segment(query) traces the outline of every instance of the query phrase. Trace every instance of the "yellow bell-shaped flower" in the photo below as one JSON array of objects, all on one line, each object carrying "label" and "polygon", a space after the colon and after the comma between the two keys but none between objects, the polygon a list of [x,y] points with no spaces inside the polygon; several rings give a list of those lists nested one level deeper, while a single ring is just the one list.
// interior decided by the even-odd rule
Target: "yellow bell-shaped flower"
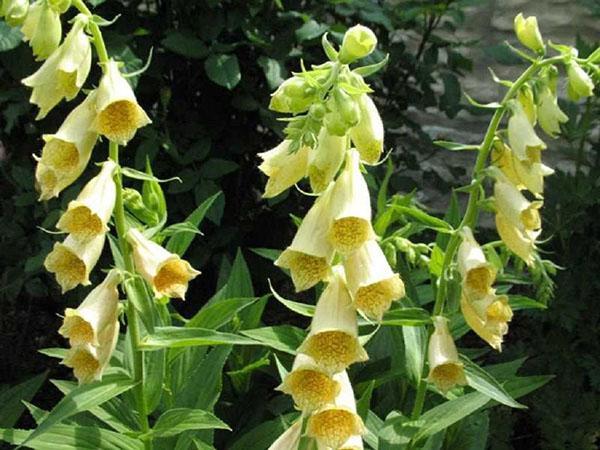
[{"label": "yellow bell-shaped flower", "polygon": [[571,61],[567,67],[568,81],[567,92],[570,99],[576,101],[582,98],[593,96],[594,86],[591,78],[576,61]]},{"label": "yellow bell-shaped flower", "polygon": [[297,450],[301,438],[302,432],[302,419],[298,419],[285,431],[269,446],[268,450]]},{"label": "yellow bell-shaped flower", "polygon": [[161,296],[174,297],[184,299],[188,287],[188,283],[197,276],[200,272],[192,268],[188,262],[182,259],[177,255],[168,251],[156,243],[148,239],[138,230],[134,228],[130,228],[126,236],[127,240],[131,245],[133,250],[133,256],[136,270],[151,286],[156,296]]},{"label": "yellow bell-shaped flower", "polygon": [[333,402],[340,389],[339,383],[332,378],[330,374],[325,371],[310,357],[300,352],[296,357],[293,364],[292,371],[287,375],[278,389],[287,394],[291,395],[297,408],[304,412],[310,412],[323,407]]},{"label": "yellow bell-shaped flower", "polygon": [[350,149],[347,154],[346,165],[341,174],[335,182],[331,198],[332,216],[333,220],[330,227],[329,239],[334,248],[341,253],[348,254],[356,250],[367,241],[376,238],[371,222],[371,213],[370,196],[367,184],[360,171],[359,153],[354,149]]},{"label": "yellow bell-shaped flower", "polygon": [[556,138],[560,132],[560,124],[568,121],[568,116],[562,111],[558,105],[556,93],[548,86],[543,86],[540,91],[538,98],[538,118],[540,126],[549,137]]},{"label": "yellow bell-shaped flower", "polygon": [[466,385],[467,383],[463,364],[459,358],[456,346],[448,328],[448,319],[442,316],[434,316],[432,319],[434,326],[434,331],[430,338],[428,348],[428,356],[429,372],[427,380],[435,385],[441,392],[445,393],[449,390],[458,385]]},{"label": "yellow bell-shaped flower", "polygon": [[509,220],[516,227],[527,230],[537,230],[541,228],[541,218],[538,210],[543,206],[543,201],[528,201],[515,185],[511,183],[508,179],[499,174],[494,184],[494,203],[497,211]]},{"label": "yellow bell-shaped flower", "polygon": [[284,140],[276,147],[266,152],[257,154],[263,161],[259,166],[259,170],[269,177],[263,196],[263,198],[271,198],[281,193],[299,181],[306,176],[307,172],[309,149],[308,147],[302,147],[294,153],[289,152],[291,140]]},{"label": "yellow bell-shaped flower", "polygon": [[346,153],[347,145],[345,136],[338,136],[330,134],[325,126],[319,131],[317,146],[309,151],[308,167],[307,171],[312,191],[318,193],[323,192],[334,178],[342,164]]},{"label": "yellow bell-shaped flower", "polygon": [[86,167],[97,139],[97,134],[88,130],[95,115],[94,107],[95,97],[95,91],[92,91],[85,100],[70,113],[56,133],[42,136],[45,142],[41,157],[37,158],[36,179],[41,200],[46,200],[58,196],[61,191],[71,184],[79,177]]},{"label": "yellow bell-shaped flower", "polygon": [[514,27],[516,35],[520,42],[526,47],[536,52],[544,51],[545,47],[541,34],[538,27],[537,18],[532,16],[525,18],[521,12],[514,18]]},{"label": "yellow bell-shaped flower", "polygon": [[501,213],[497,212],[495,218],[496,229],[503,243],[514,253],[522,259],[528,265],[533,264],[536,251],[536,240],[542,231],[527,230],[516,226],[506,217]]},{"label": "yellow bell-shaped flower", "polygon": [[377,44],[377,37],[371,29],[365,26],[358,24],[348,29],[344,35],[338,58],[341,63],[348,64],[358,59],[364,58],[373,52]]},{"label": "yellow bell-shaped flower", "polygon": [[470,301],[463,295],[461,299],[461,310],[466,322],[471,329],[497,351],[501,351],[504,335],[508,334],[508,322],[512,319],[513,313],[508,303],[508,298],[504,295],[498,296],[493,292],[481,299]]},{"label": "yellow bell-shaped flower", "polygon": [[103,249],[106,234],[102,233],[89,241],[81,241],[70,234],[62,243],[55,243],[53,249],[47,256],[44,263],[45,268],[50,272],[55,274],[57,282],[61,287],[63,293],[74,288],[80,284],[85,286],[90,284],[89,275],[91,271],[97,262]]},{"label": "yellow bell-shaped flower", "polygon": [[275,262],[276,266],[290,270],[293,283],[297,292],[308,289],[327,277],[329,273],[329,265],[332,259],[334,251],[327,238],[327,234],[331,221],[330,209],[331,209],[330,201],[333,185],[330,185],[319,197],[308,212],[300,225],[292,242],[284,251]]},{"label": "yellow bell-shaped flower", "polygon": [[22,80],[23,85],[33,88],[30,100],[31,103],[35,104],[40,108],[36,119],[41,119],[63,99],[70,100],[76,96],[86,80],[90,70],[92,52],[89,38],[84,31],[88,21],[88,17],[80,13],[74,20],[73,26],[62,44],[42,65],[35,73]]},{"label": "yellow bell-shaped flower", "polygon": [[462,240],[458,250],[457,256],[458,268],[462,278],[463,292],[470,298],[479,298],[485,296],[490,292],[496,276],[496,269],[488,262],[482,249],[475,239],[470,228],[465,226],[461,229],[461,233]]},{"label": "yellow bell-shaped flower", "polygon": [[21,28],[23,35],[23,40],[28,42],[32,49],[33,54],[37,56],[37,60],[43,60],[49,57],[59,46],[62,36],[62,28],[59,12],[52,8],[47,0],[38,0],[31,5]]},{"label": "yellow bell-shaped flower", "polygon": [[348,256],[344,262],[344,266],[348,287],[354,301],[354,306],[372,319],[381,320],[384,314],[390,307],[393,301],[401,299],[405,294],[404,284],[398,275],[393,272],[378,243],[373,240],[369,240],[356,251]]},{"label": "yellow bell-shaped flower", "polygon": [[66,308],[63,324],[59,330],[60,334],[69,340],[71,346],[75,346],[89,344],[93,346],[100,346],[100,337],[103,331],[108,327],[112,327],[117,320],[119,308],[119,293],[117,288],[121,280],[121,277],[117,270],[112,269],[107,275],[103,282],[91,291],[77,309]]},{"label": "yellow bell-shaped flower", "polygon": [[360,110],[360,121],[356,126],[350,129],[350,136],[353,144],[359,152],[361,160],[366,164],[372,165],[377,163],[383,151],[384,139],[384,129],[382,120],[375,104],[367,94],[362,94],[358,99]]},{"label": "yellow bell-shaped flower", "polygon": [[67,211],[62,215],[57,224],[59,230],[70,233],[80,240],[88,240],[108,231],[108,222],[112,214],[116,198],[116,186],[112,177],[117,164],[108,159],[102,166],[100,173],[87,183],[77,198],[69,203]]},{"label": "yellow bell-shaped flower", "polygon": [[99,84],[96,105],[97,115],[92,125],[92,129],[110,140],[124,146],[133,137],[138,129],[152,122],[139,104],[131,87],[120,71],[118,62],[111,60],[104,65],[104,74]]},{"label": "yellow bell-shaped flower", "polygon": [[358,339],[358,327],[356,313],[352,305],[352,301],[345,282],[342,266],[334,266],[332,270],[331,279],[318,300],[308,336],[297,351],[308,355],[322,368],[329,373],[335,373],[346,369],[350,364],[367,360],[368,356]]},{"label": "yellow bell-shaped flower", "polygon": [[512,114],[508,121],[508,137],[509,143],[516,157],[525,161],[528,157],[528,150],[541,150],[546,148],[546,144],[537,136],[526,112],[520,103],[515,101],[511,103]]},{"label": "yellow bell-shaped flower", "polygon": [[320,446],[338,449],[348,442],[352,436],[361,436],[366,431],[363,422],[356,412],[356,403],[353,390],[350,381],[346,372],[343,371],[333,376],[341,385],[340,393],[336,396],[334,403],[325,407],[311,415],[308,420],[306,430],[307,436],[314,438]]}]

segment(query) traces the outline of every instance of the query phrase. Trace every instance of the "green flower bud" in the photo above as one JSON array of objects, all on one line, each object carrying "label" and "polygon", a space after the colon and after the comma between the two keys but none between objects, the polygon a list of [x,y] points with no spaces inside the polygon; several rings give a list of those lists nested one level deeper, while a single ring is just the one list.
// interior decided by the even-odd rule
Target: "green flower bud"
[{"label": "green flower bud", "polygon": [[52,9],[60,14],[64,13],[70,8],[71,4],[71,0],[48,0],[48,4]]},{"label": "green flower bud", "polygon": [[359,105],[354,98],[343,90],[336,87],[332,91],[327,102],[327,113],[324,118],[325,125],[330,133],[337,136],[344,136],[350,128],[354,127],[359,122],[361,117]]},{"label": "green flower bud", "polygon": [[0,10],[0,16],[4,17],[7,24],[13,27],[18,26],[22,24],[27,14],[29,7],[29,0],[4,0],[1,5]]},{"label": "green flower bud", "polygon": [[519,13],[514,20],[514,27],[517,38],[524,46],[536,52],[543,52],[545,48],[541,34],[538,27],[537,19],[534,15],[524,19],[523,13]]},{"label": "green flower bud", "polygon": [[592,80],[590,77],[577,62],[573,61],[568,65],[567,71],[568,75],[568,94],[569,98],[575,101],[579,100],[581,98],[588,97],[593,95],[594,85]]},{"label": "green flower bud", "polygon": [[130,188],[125,188],[123,191],[123,201],[127,210],[140,220],[146,224],[154,224],[158,223],[158,218],[157,214],[149,209],[145,204],[141,194],[137,190]]},{"label": "green flower bud", "polygon": [[358,59],[368,56],[375,48],[377,44],[377,38],[371,29],[362,25],[357,25],[347,30],[344,36],[341,48],[339,54],[339,61],[345,64],[348,64]]},{"label": "green flower bud", "polygon": [[271,110],[283,113],[300,113],[306,111],[317,98],[317,93],[315,89],[308,84],[304,78],[297,76],[285,80],[272,95],[269,107]]},{"label": "green flower bud", "polygon": [[58,47],[60,43],[62,35],[62,28],[59,13],[52,9],[45,0],[39,0],[31,6],[25,19],[21,30],[24,36],[24,40],[29,42],[35,56],[37,56],[37,60],[44,60],[54,52]]}]

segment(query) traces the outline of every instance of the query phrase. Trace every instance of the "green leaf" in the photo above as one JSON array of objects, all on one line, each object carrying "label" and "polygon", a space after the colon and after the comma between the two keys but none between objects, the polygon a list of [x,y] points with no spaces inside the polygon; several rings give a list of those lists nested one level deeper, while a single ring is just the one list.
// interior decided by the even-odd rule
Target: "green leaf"
[{"label": "green leaf", "polygon": [[120,374],[118,375],[105,376],[102,381],[81,385],[74,389],[64,397],[60,401],[50,412],[46,418],[29,436],[25,442],[31,441],[35,438],[40,436],[52,429],[55,425],[77,413],[84,411],[99,405],[120,394],[129,390],[134,387],[135,383],[129,378]]},{"label": "green leaf", "polygon": [[201,59],[206,57],[209,51],[203,41],[196,37],[192,33],[186,32],[172,31],[167,33],[166,37],[160,43],[167,49],[177,54],[194,59]]},{"label": "green leaf", "polygon": [[554,375],[540,375],[536,376],[517,377],[507,381],[504,386],[507,392],[515,398],[521,397],[543,386],[554,378]]},{"label": "green leaf", "polygon": [[424,327],[402,327],[402,332],[404,340],[405,350],[405,362],[407,373],[417,385],[420,380],[422,375],[425,355],[424,351],[426,340],[426,333]]},{"label": "green leaf", "polygon": [[392,326],[419,326],[431,323],[431,320],[428,312],[421,308],[412,307],[408,308],[398,308],[390,310],[386,312],[381,322],[381,325]]},{"label": "green leaf", "polygon": [[470,386],[481,393],[507,406],[515,408],[525,409],[526,406],[516,402],[492,375],[463,355],[461,359],[464,364],[465,373],[469,386]]},{"label": "green leaf", "polygon": [[47,371],[35,376],[0,393],[0,428],[7,428],[13,427],[25,409],[24,401],[30,401],[46,379]]},{"label": "green leaf", "polygon": [[16,48],[22,42],[23,36],[21,32],[19,27],[10,27],[5,21],[0,21],[0,52],[4,52]]},{"label": "green leaf", "polygon": [[374,74],[378,72],[388,63],[389,59],[389,54],[386,54],[385,58],[378,62],[370,65],[360,67],[353,69],[353,72],[364,77],[367,77]]},{"label": "green leaf", "polygon": [[306,21],[302,26],[295,31],[296,38],[300,42],[316,38],[328,30],[328,26],[324,24],[320,24],[313,19],[309,19],[311,20]]},{"label": "green leaf", "polygon": [[252,427],[249,431],[246,432],[231,445],[227,447],[230,450],[266,449],[297,419],[299,413],[290,413],[272,420],[264,422],[257,426]]},{"label": "green leaf", "polygon": [[176,408],[167,411],[160,416],[153,427],[147,435],[154,437],[167,437],[176,435],[188,430],[215,429],[230,429],[225,423],[209,412],[197,409],[181,408]]},{"label": "green leaf", "polygon": [[282,251],[278,249],[262,248],[250,248],[251,251],[256,254],[260,256],[269,260],[274,261],[279,257],[282,252]]},{"label": "green leaf", "polygon": [[470,104],[476,107],[484,109],[490,109],[495,110],[500,108],[503,106],[499,103],[497,102],[492,102],[485,104],[480,103],[475,100],[469,95],[465,92],[463,92],[464,96],[466,97]]},{"label": "green leaf", "polygon": [[238,312],[257,301],[259,297],[243,297],[239,298],[232,298],[215,301],[211,304],[205,306],[184,325],[189,328],[198,328],[217,329],[231,321]]},{"label": "green leaf", "polygon": [[210,299],[208,303],[211,304],[216,301],[224,298],[243,297],[254,297],[254,291],[250,274],[250,272],[240,249],[238,249],[235,259],[228,276],[227,281],[223,287]]},{"label": "green leaf", "polygon": [[330,42],[328,39],[328,33],[323,33],[321,41],[322,47],[329,60],[333,62],[333,61],[337,61],[338,56],[338,52]]},{"label": "green leaf", "polygon": [[278,60],[264,56],[260,56],[257,61],[258,65],[260,66],[263,71],[268,84],[269,88],[273,90],[283,83],[284,79],[284,68]]},{"label": "green leaf", "polygon": [[259,342],[266,346],[294,355],[297,349],[303,341],[305,337],[305,331],[299,328],[289,325],[282,325],[280,326],[265,327],[249,330],[244,330],[240,333]]},{"label": "green leaf", "polygon": [[372,380],[367,386],[365,390],[357,401],[356,403],[357,411],[358,415],[364,420],[366,420],[368,413],[370,409],[371,400],[376,383],[376,380]]},{"label": "green leaf", "polygon": [[122,175],[129,178],[138,180],[147,181],[151,181],[161,183],[165,183],[175,181],[182,182],[181,178],[177,177],[173,177],[166,179],[160,179],[150,174],[145,173],[132,168],[126,167],[122,167],[120,170]]},{"label": "green leaf", "polygon": [[160,327],[157,327],[153,333],[143,338],[140,347],[145,350],[154,350],[162,348],[171,348],[195,346],[234,345],[258,345],[259,343],[251,339],[236,334],[220,332],[213,330],[201,328]]},{"label": "green leaf", "polygon": [[202,163],[198,172],[201,178],[208,179],[217,179],[223,176],[233,172],[239,168],[238,164],[232,161],[220,158],[210,158]]},{"label": "green leaf", "polygon": [[205,61],[204,66],[206,73],[210,80],[219,85],[231,90],[238,84],[241,79],[241,75],[239,66],[237,56],[229,54],[211,54]]},{"label": "green leaf", "polygon": [[527,309],[547,309],[547,305],[544,304],[534,299],[521,295],[509,295],[508,297],[511,308],[515,311]]},{"label": "green leaf", "polygon": [[276,300],[278,301],[292,311],[303,316],[308,317],[313,317],[315,310],[315,306],[285,299],[276,292],[271,283],[269,278],[269,286],[272,293]]},{"label": "green leaf", "polygon": [[452,226],[443,220],[436,217],[432,216],[421,210],[414,207],[410,207],[398,205],[390,205],[390,208],[399,212],[410,216],[417,220],[420,223],[428,227],[437,231],[448,233],[452,232],[453,230]]},{"label": "green leaf", "polygon": [[479,149],[479,145],[470,145],[453,142],[451,141],[437,140],[432,143],[438,146],[452,151],[475,150]]}]

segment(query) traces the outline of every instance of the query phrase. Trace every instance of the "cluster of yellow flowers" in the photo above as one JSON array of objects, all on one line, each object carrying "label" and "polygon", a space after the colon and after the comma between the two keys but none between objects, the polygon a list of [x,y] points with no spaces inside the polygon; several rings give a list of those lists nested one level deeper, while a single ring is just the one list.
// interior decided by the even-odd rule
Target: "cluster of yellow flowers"
[{"label": "cluster of yellow flowers", "polygon": [[[357,311],[374,320],[381,320],[393,301],[404,297],[404,285],[398,274],[393,272],[377,242],[371,222],[371,207],[368,186],[361,172],[361,163],[376,164],[383,150],[383,125],[376,106],[366,93],[353,97],[347,94],[351,102],[344,101],[346,110],[354,110],[357,114],[352,121],[326,114],[314,146],[303,146],[294,153],[290,153],[291,140],[285,140],[275,148],[259,155],[263,160],[260,169],[269,177],[264,197],[273,197],[307,176],[313,191],[318,197],[300,225],[293,240],[276,261],[275,265],[289,270],[297,293],[310,288],[322,281],[327,283],[317,303],[308,336],[299,348],[291,371],[284,379],[279,389],[292,396],[296,406],[307,417],[306,430],[307,436],[315,438],[320,448],[352,450],[362,449],[363,422],[357,414],[353,391],[346,370],[350,364],[368,359],[358,335]],[[376,45],[376,38],[368,28],[357,26],[350,29],[344,37],[338,60],[352,61],[370,53]],[[300,438],[300,425],[294,425],[272,445],[272,449],[295,448],[290,444]],[[274,95],[278,108],[284,103],[278,95],[283,91],[290,92],[289,86],[283,86]],[[340,95],[334,86],[329,96]],[[341,122],[352,123],[350,127],[340,126]],[[305,103],[303,107],[307,109],[311,103]]]},{"label": "cluster of yellow flowers", "polygon": [[[27,1],[7,0],[2,2],[1,14],[13,25],[22,24],[23,39],[29,42],[37,59],[45,61],[36,72],[22,81],[32,89],[31,102],[39,107],[38,119],[42,119],[62,100],[73,100],[86,82],[91,66],[93,41],[97,49],[103,74],[97,88],[87,93],[85,98],[66,118],[56,133],[43,136],[44,144],[40,156],[34,156],[37,161],[36,178],[41,201],[56,197],[82,174],[89,162],[93,149],[100,135],[119,145],[125,145],[135,134],[137,129],[151,122],[146,113],[139,105],[132,88],[121,72],[119,63],[108,58],[102,39],[91,13],[83,6],[71,22],[72,26],[61,45],[62,33],[60,15],[70,7],[71,1],[39,0],[30,6]],[[55,275],[63,293],[80,285],[91,285],[89,277],[102,252],[120,188],[114,179],[120,169],[117,163],[110,159],[102,163],[99,174],[88,182],[75,200],[71,201],[57,223],[57,229],[69,235],[62,243],[56,243],[44,262],[45,268]],[[74,369],[75,376],[83,383],[99,379],[110,358],[118,339],[119,294],[117,289],[123,278],[122,271],[111,269],[101,284],[92,290],[76,310],[67,307],[60,333],[69,340],[71,347],[62,363]],[[184,297],[188,282],[199,273],[186,262],[145,237],[136,228],[129,228],[126,238],[133,249],[134,268],[150,284],[156,296]],[[93,25],[97,33],[93,39],[90,35]]]}]

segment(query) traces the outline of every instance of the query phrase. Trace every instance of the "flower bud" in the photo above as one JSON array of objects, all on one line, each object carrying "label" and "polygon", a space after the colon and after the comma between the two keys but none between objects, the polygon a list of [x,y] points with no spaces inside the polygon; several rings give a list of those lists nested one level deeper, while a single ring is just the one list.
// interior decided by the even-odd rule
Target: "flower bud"
[{"label": "flower bud", "polygon": [[568,83],[568,87],[567,92],[570,99],[576,101],[582,98],[593,96],[594,86],[591,78],[576,61],[572,61],[567,65]]},{"label": "flower bud", "polygon": [[350,130],[350,136],[354,145],[360,154],[361,159],[364,163],[372,165],[377,163],[383,151],[384,137],[384,129],[382,121],[376,106],[370,97],[366,94],[362,94],[359,98],[360,114],[360,120],[358,124]]},{"label": "flower bud", "polygon": [[542,52],[546,49],[540,32],[538,27],[537,18],[532,16],[525,18],[521,12],[514,18],[514,27],[517,38],[524,46],[535,52]]},{"label": "flower bud", "polygon": [[467,383],[463,364],[459,359],[458,353],[453,339],[448,328],[448,319],[441,316],[436,316],[432,318],[434,326],[434,331],[430,338],[428,348],[428,358],[429,370],[428,381],[436,385],[439,390],[445,393],[457,385],[466,385]]},{"label": "flower bud", "polygon": [[308,355],[324,370],[331,374],[345,370],[351,363],[368,360],[368,356],[358,339],[358,327],[356,313],[352,305],[352,301],[345,282],[342,266],[337,266],[332,269],[331,279],[318,300],[308,336],[297,351]]},{"label": "flower bud", "polygon": [[136,270],[150,285],[156,297],[163,296],[185,299],[185,294],[187,290],[189,281],[195,278],[200,272],[192,268],[188,262],[182,259],[177,255],[169,252],[158,244],[146,238],[141,232],[134,228],[130,228],[126,237],[133,250],[133,257]]},{"label": "flower bud", "polygon": [[29,0],[2,0],[0,7],[0,16],[4,17],[5,22],[11,27],[15,27],[21,25],[27,15],[29,8]]},{"label": "flower bud", "polygon": [[549,86],[543,86],[539,93],[538,108],[537,107],[539,124],[546,134],[552,138],[556,138],[560,132],[560,124],[568,121],[568,116],[559,108],[556,93],[553,93]]},{"label": "flower bud", "polygon": [[326,127],[322,127],[318,136],[317,147],[308,151],[308,161],[307,172],[313,193],[319,193],[325,190],[333,180],[343,162],[347,147],[347,143],[346,138],[330,134]]},{"label": "flower bud", "polygon": [[457,259],[459,271],[462,277],[463,291],[468,298],[479,298],[485,296],[490,292],[496,276],[496,269],[489,263],[488,263],[482,249],[475,239],[469,227],[463,227],[461,230],[462,241],[459,247]]},{"label": "flower bud", "polygon": [[158,224],[159,220],[158,214],[147,206],[146,205],[142,196],[138,191],[132,188],[123,188],[123,201],[125,208],[137,218],[144,223],[150,225]]},{"label": "flower bud", "polygon": [[21,29],[24,41],[28,41],[33,51],[33,54],[37,56],[37,60],[43,60],[49,57],[59,46],[62,36],[62,27],[59,13],[50,6],[46,0],[38,0],[30,7]]},{"label": "flower bud", "polygon": [[381,320],[385,312],[390,308],[392,301],[402,298],[405,294],[404,285],[398,274],[393,272],[378,243],[370,239],[344,261],[344,267],[349,289],[353,299],[355,308],[359,309],[367,316],[376,320]]},{"label": "flower bud", "polygon": [[309,148],[304,146],[294,153],[290,153],[289,148],[292,140],[284,140],[276,147],[266,152],[257,154],[263,161],[259,166],[259,170],[269,177],[263,194],[263,198],[271,198],[281,193],[298,182],[306,175],[308,163]]},{"label": "flower bud", "polygon": [[86,80],[90,70],[91,60],[91,47],[89,38],[84,31],[88,20],[87,16],[80,14],[75,19],[72,28],[66,37],[62,45],[54,52],[50,56],[35,73],[22,80],[23,85],[33,88],[30,100],[31,103],[35,104],[40,108],[36,119],[41,119],[63,99],[70,100],[76,96]]},{"label": "flower bud", "polygon": [[116,186],[112,177],[117,164],[108,159],[102,166],[100,173],[87,183],[77,198],[69,203],[67,211],[62,215],[57,224],[58,229],[71,234],[79,240],[85,241],[108,231],[108,222],[112,214],[116,198]]},{"label": "flower bud", "polygon": [[470,301],[463,295],[461,299],[461,310],[466,322],[472,330],[497,351],[501,351],[502,344],[504,335],[508,334],[508,322],[512,319],[513,313],[508,303],[508,299],[505,295],[499,296],[492,292],[482,299],[474,301]]},{"label": "flower bud", "polygon": [[329,265],[333,257],[334,250],[327,238],[327,234],[331,221],[330,211],[331,207],[330,201],[332,189],[332,184],[319,197],[308,212],[300,225],[292,242],[284,251],[275,262],[276,266],[290,270],[293,283],[297,292],[308,289],[327,277],[329,273]]},{"label": "flower bud", "polygon": [[350,95],[340,88],[336,87],[331,92],[327,104],[327,112],[324,118],[324,125],[327,129],[329,133],[336,136],[345,137],[349,129],[357,125],[360,119],[360,109],[356,100]]},{"label": "flower bud", "polygon": [[339,54],[339,61],[345,64],[351,63],[358,59],[364,58],[373,52],[377,44],[377,38],[371,29],[362,25],[355,25],[346,31]]},{"label": "flower bud", "polygon": [[546,148],[546,144],[537,136],[533,127],[524,109],[519,102],[512,102],[512,114],[508,121],[508,138],[510,146],[514,152],[515,156],[521,160],[528,159],[528,150],[541,150]]},{"label": "flower bud", "polygon": [[269,107],[271,110],[282,113],[290,113],[297,114],[306,111],[318,98],[316,89],[309,84],[302,76],[293,76],[282,83],[272,95]]},{"label": "flower bud", "polygon": [[108,139],[121,145],[125,145],[129,140],[133,138],[138,128],[145,126],[151,122],[146,113],[139,105],[131,87],[119,70],[119,63],[111,59],[104,67],[104,74],[97,89],[96,116],[91,128]]}]

